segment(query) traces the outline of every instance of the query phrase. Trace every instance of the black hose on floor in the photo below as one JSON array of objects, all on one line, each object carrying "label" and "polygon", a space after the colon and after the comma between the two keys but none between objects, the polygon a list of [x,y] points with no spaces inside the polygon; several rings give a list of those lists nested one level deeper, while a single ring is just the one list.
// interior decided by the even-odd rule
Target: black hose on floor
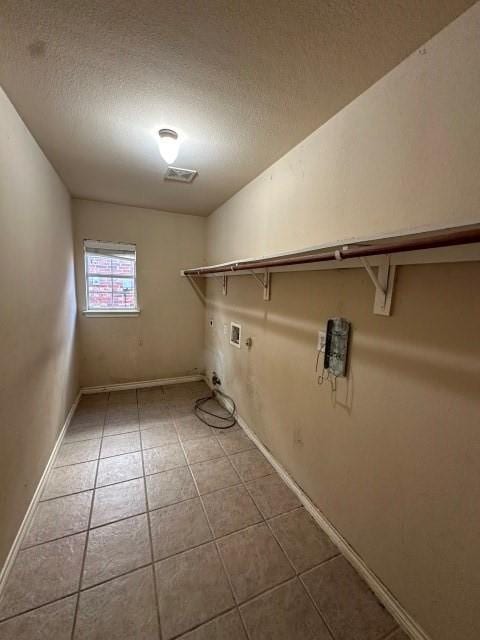
[{"label": "black hose on floor", "polygon": [[[196,400],[194,408],[196,416],[205,424],[216,429],[227,429],[233,427],[236,423],[235,412],[236,414],[236,406],[234,400],[229,396],[218,389],[214,389],[209,396]],[[204,406],[207,402],[212,400],[215,401],[226,410],[226,415],[220,415],[212,411],[206,409]],[[224,425],[220,424],[213,424],[209,422],[206,416],[210,416],[220,421],[229,423]],[[231,404],[231,409],[227,408],[217,400],[218,396],[227,401]]]}]

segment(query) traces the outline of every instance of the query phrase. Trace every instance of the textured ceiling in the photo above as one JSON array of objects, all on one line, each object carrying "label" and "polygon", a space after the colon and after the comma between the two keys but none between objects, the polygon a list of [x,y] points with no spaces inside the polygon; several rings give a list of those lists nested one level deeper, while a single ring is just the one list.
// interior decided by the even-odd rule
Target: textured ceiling
[{"label": "textured ceiling", "polygon": [[[310,133],[473,3],[467,0],[238,0],[234,1],[204,0],[0,0],[0,83],[74,196],[195,214],[208,214],[256,175]],[[176,165],[200,171],[193,185],[162,182],[165,166],[158,153],[154,131],[164,125],[181,131],[185,137]]]}]

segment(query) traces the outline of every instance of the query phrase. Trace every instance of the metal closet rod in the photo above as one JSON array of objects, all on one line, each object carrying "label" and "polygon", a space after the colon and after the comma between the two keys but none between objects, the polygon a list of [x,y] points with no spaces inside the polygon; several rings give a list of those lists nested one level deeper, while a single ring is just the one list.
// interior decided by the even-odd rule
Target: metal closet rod
[{"label": "metal closet rod", "polygon": [[220,273],[226,273],[240,271],[250,271],[256,269],[266,269],[275,267],[292,266],[320,262],[356,258],[418,250],[422,250],[480,242],[480,226],[476,226],[443,232],[436,235],[430,235],[425,233],[419,237],[408,237],[402,240],[393,241],[383,244],[370,244],[366,245],[356,244],[328,251],[322,250],[306,254],[245,260],[219,265],[185,269],[182,273],[186,276],[199,276]]}]

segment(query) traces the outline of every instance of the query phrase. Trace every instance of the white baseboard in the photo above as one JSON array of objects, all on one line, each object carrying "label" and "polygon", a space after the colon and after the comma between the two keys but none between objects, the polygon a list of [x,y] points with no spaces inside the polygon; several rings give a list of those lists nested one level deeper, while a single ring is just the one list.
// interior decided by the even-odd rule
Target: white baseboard
[{"label": "white baseboard", "polygon": [[68,413],[62,428],[57,438],[54,446],[38,484],[31,500],[19,529],[2,568],[0,572],[0,596],[5,586],[8,576],[13,565],[21,545],[23,538],[29,527],[34,513],[41,496],[50,470],[53,464],[55,457],[78,404],[81,394],[81,390],[77,395]]},{"label": "white baseboard", "polygon": [[81,394],[92,394],[105,392],[144,388],[168,385],[200,381],[204,380],[204,376],[200,374],[195,375],[183,376],[140,381],[100,386],[86,387],[81,389]]},{"label": "white baseboard", "polygon": [[[295,482],[284,468],[275,458],[238,413],[236,417],[238,423],[245,433],[255,444],[289,487],[297,496],[307,511],[349,562],[361,576],[399,625],[412,640],[432,640],[426,633],[407,612],[388,589],[366,564],[360,556],[327,518],[314,504],[301,488]],[[210,381],[204,376],[204,381],[211,387]]]}]

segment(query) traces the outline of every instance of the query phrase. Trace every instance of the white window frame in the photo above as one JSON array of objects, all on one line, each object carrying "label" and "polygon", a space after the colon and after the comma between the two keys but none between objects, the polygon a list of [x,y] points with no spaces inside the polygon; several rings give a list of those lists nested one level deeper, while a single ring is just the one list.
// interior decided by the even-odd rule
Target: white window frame
[{"label": "white window frame", "polygon": [[[83,245],[83,266],[85,285],[85,308],[83,314],[89,316],[102,316],[106,317],[119,316],[127,316],[138,315],[140,311],[138,303],[138,291],[136,262],[137,258],[136,245],[131,243],[88,240],[84,240]],[[89,292],[87,262],[87,254],[89,249],[103,249],[134,252],[135,256],[134,267],[134,273],[135,307],[130,309],[106,308],[89,308]],[[107,277],[116,278],[125,278],[125,276],[119,275],[113,275]]]}]

